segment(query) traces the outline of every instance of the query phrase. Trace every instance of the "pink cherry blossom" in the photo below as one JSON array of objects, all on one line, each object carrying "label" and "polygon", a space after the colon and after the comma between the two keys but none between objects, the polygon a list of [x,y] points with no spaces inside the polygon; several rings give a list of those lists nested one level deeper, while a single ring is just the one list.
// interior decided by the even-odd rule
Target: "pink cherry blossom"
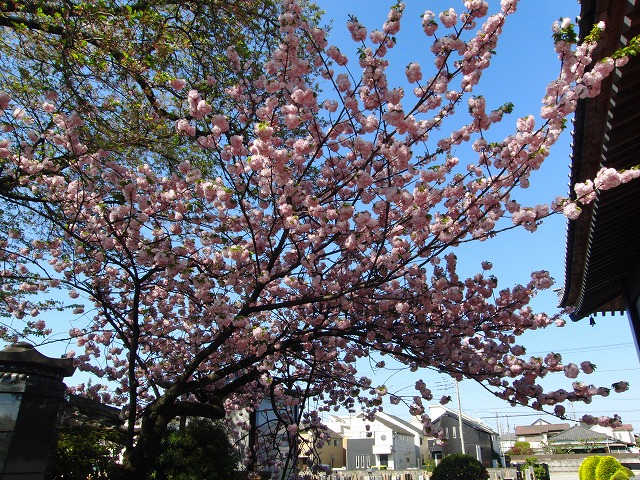
[{"label": "pink cherry blossom", "polygon": [[579,368],[575,364],[571,363],[564,367],[564,372],[566,377],[569,378],[575,378],[578,376],[579,372]]},{"label": "pink cherry blossom", "polygon": [[172,87],[173,88],[177,90],[182,90],[186,85],[186,80],[182,79],[175,79],[171,81],[170,84]]},{"label": "pink cherry blossom", "polygon": [[458,17],[454,9],[451,8],[447,10],[440,13],[439,18],[441,22],[445,28],[451,28],[457,23]]}]

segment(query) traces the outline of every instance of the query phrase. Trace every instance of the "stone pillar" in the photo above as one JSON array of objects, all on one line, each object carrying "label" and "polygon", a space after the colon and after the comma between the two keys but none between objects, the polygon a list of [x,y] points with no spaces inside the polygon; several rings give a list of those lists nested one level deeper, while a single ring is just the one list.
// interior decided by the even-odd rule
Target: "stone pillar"
[{"label": "stone pillar", "polygon": [[25,342],[19,342],[6,347],[0,351],[0,480],[46,480],[48,476],[48,464],[56,438],[56,429],[58,418],[64,404],[65,385],[62,378],[72,375],[75,370],[72,359],[58,359],[46,357],[36,350],[33,345]]}]

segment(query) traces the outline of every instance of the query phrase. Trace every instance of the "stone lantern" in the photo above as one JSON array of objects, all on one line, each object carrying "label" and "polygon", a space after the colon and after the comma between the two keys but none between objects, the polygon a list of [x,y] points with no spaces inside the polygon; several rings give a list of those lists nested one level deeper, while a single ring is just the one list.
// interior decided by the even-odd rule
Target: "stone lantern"
[{"label": "stone lantern", "polygon": [[58,418],[64,404],[65,385],[62,378],[73,375],[75,369],[72,359],[58,359],[46,357],[35,349],[33,345],[25,342],[19,342],[8,346],[0,351],[0,480],[46,480],[48,476],[48,465],[52,449],[55,443]]}]

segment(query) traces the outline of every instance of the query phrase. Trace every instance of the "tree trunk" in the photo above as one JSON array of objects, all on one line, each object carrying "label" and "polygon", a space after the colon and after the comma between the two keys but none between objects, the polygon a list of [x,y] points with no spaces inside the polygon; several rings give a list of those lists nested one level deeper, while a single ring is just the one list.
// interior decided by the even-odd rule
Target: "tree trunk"
[{"label": "tree trunk", "polygon": [[141,428],[135,444],[130,451],[125,452],[124,465],[124,469],[128,479],[142,480],[146,480],[152,472],[156,456],[161,452],[161,442],[168,425],[171,420],[170,416],[162,414],[155,409],[142,417]]},{"label": "tree trunk", "polygon": [[124,468],[127,479],[138,480],[146,480],[153,471],[155,460],[161,449],[161,442],[170,421],[177,416],[196,416],[214,419],[222,419],[226,415],[222,401],[217,397],[210,398],[211,403],[207,404],[187,401],[176,402],[175,396],[160,397],[155,403],[148,406],[141,419],[140,430],[133,446],[125,451],[124,458]]}]

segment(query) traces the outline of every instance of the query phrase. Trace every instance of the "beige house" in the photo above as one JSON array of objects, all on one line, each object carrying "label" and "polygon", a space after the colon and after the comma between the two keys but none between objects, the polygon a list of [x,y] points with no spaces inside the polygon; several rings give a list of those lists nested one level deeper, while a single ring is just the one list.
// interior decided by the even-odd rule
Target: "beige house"
[{"label": "beige house", "polygon": [[321,465],[329,467],[332,469],[337,469],[345,467],[346,461],[346,447],[345,440],[341,434],[329,429],[327,432],[330,438],[324,442],[320,448],[316,444],[316,435],[309,432],[302,434],[303,442],[301,446],[299,460],[299,467],[304,470],[312,465]]},{"label": "beige house", "polygon": [[549,438],[559,433],[569,429],[571,425],[567,423],[553,424],[542,419],[538,419],[533,424],[526,426],[516,426],[515,431],[516,441],[523,442],[528,442],[533,450],[534,454],[539,453],[544,453],[548,448],[549,442]]}]

